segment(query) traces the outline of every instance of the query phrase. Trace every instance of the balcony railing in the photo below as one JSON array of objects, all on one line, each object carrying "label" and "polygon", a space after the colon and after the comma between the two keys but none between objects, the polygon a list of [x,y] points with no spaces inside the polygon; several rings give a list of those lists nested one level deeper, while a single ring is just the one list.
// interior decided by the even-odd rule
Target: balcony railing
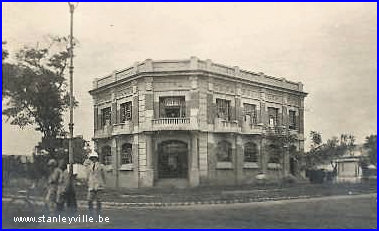
[{"label": "balcony railing", "polygon": [[192,125],[191,127],[191,122],[190,118],[182,117],[177,117],[175,118],[162,118],[154,119],[152,120],[153,130],[189,130],[194,127]]},{"label": "balcony railing", "polygon": [[100,129],[95,130],[94,138],[104,138],[112,136],[113,128],[113,126],[111,125],[106,125],[104,126]]},{"label": "balcony railing", "polygon": [[263,124],[253,124],[243,123],[242,126],[242,131],[243,133],[252,134],[259,134],[263,133]]},{"label": "balcony railing", "polygon": [[265,130],[268,135],[279,135],[283,136],[287,135],[286,127],[284,126],[269,126],[271,125],[267,126]]},{"label": "balcony railing", "polygon": [[113,133],[114,135],[125,134],[131,134],[133,132],[133,128],[132,124],[133,125],[130,121],[126,121],[126,122],[118,124],[113,125]]},{"label": "balcony railing", "polygon": [[228,121],[223,119],[217,118],[215,121],[215,132],[240,132],[241,130],[240,125],[239,127],[238,121]]}]

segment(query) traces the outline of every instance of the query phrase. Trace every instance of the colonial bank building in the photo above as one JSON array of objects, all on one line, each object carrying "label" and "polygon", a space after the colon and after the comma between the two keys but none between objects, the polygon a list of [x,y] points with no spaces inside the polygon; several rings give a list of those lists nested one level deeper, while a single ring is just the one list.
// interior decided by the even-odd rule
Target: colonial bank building
[{"label": "colonial bank building", "polygon": [[125,69],[116,71],[107,76],[95,79],[91,93],[94,103],[94,142],[102,163],[106,165],[107,185],[111,187],[122,187],[131,188],[168,186],[191,187],[202,185],[215,185],[254,184],[255,176],[260,173],[275,174],[276,169],[281,169],[288,173],[293,173],[293,161],[289,152],[285,152],[280,158],[274,158],[266,147],[270,143],[266,134],[278,131],[297,136],[296,149],[302,151],[304,140],[304,93],[302,83],[289,81],[283,78],[277,78],[232,67],[214,63],[210,60],[201,60],[195,57],[185,60],[153,60],[149,59]]}]

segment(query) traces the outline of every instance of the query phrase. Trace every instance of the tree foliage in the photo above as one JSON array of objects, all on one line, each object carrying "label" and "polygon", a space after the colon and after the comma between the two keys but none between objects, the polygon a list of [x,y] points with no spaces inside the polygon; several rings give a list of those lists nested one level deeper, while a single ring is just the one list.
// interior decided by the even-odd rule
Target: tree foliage
[{"label": "tree foliage", "polygon": [[306,156],[306,163],[308,168],[312,168],[319,164],[326,164],[330,163],[334,168],[335,166],[333,160],[339,157],[348,153],[351,154],[355,146],[355,136],[350,134],[340,134],[340,138],[336,137],[331,137],[333,138],[328,139],[326,143],[322,143],[321,133],[314,131],[310,132],[310,136],[312,143],[310,151],[306,153],[305,158]]},{"label": "tree foliage", "polygon": [[320,144],[321,146],[322,140],[321,133],[316,131],[312,131],[310,132],[310,136],[312,143],[312,148],[315,148],[319,146]]},{"label": "tree foliage", "polygon": [[269,142],[266,146],[266,149],[270,156],[270,160],[274,163],[279,163],[282,159],[283,155],[287,150],[286,151],[287,147],[291,156],[297,158],[299,153],[298,152],[296,148],[295,144],[297,140],[297,136],[295,135],[279,135],[271,134],[266,137]]},{"label": "tree foliage", "polygon": [[377,165],[377,135],[369,135],[371,136],[367,136],[364,144],[364,148],[368,150],[369,160],[370,163],[376,165]]},{"label": "tree foliage", "polygon": [[2,112],[10,124],[23,128],[30,125],[35,125],[37,130],[43,134],[42,140],[49,152],[53,152],[51,141],[57,137],[65,134],[63,123],[63,113],[69,108],[69,96],[66,81],[64,77],[67,71],[68,61],[71,52],[68,46],[68,39],[64,37],[51,37],[49,43],[44,47],[25,47],[20,50],[14,55],[14,59],[9,58],[8,51],[4,49],[5,42],[3,42],[3,58],[2,63],[3,73],[3,87],[2,91],[4,108]]}]

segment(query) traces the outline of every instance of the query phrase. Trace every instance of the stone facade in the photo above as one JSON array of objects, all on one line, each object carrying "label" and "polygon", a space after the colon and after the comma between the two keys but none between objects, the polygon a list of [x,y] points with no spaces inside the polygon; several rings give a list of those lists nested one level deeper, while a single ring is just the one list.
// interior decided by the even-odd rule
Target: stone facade
[{"label": "stone facade", "polygon": [[275,169],[280,169],[287,173],[291,172],[290,153],[286,152],[272,163],[274,159],[270,157],[268,134],[273,132],[278,135],[296,135],[295,145],[298,151],[303,149],[304,131],[304,98],[303,85],[278,78],[241,70],[237,67],[230,67],[214,63],[210,60],[200,60],[194,56],[188,60],[160,61],[146,60],[133,66],[94,80],[93,88],[90,92],[94,101],[94,135],[95,147],[99,152],[101,161],[107,165],[107,184],[112,187],[150,187],[171,184],[186,186],[197,186],[201,184],[235,184],[254,183],[255,176],[259,173],[274,174]]}]

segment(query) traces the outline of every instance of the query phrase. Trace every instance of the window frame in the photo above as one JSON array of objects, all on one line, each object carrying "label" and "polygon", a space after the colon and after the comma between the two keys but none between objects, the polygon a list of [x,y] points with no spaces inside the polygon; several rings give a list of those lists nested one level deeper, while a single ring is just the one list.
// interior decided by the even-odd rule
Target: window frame
[{"label": "window frame", "polygon": [[[256,143],[252,142],[247,142],[244,146],[244,162],[249,163],[258,163],[259,161],[259,154],[258,145]],[[246,155],[249,153],[247,151],[251,148],[251,149],[255,151],[253,152],[249,152],[250,155]],[[252,154],[255,154],[253,159],[251,156]],[[251,157],[250,158],[246,158],[249,157]],[[251,145],[253,146],[250,146]],[[252,161],[253,160],[255,161]]]},{"label": "window frame", "polygon": [[[250,115],[250,121],[252,125],[256,125],[257,123],[257,105],[255,104],[247,103],[243,103],[244,113],[244,121],[247,122],[248,122],[247,119],[247,115]],[[252,107],[249,109],[253,109],[250,111],[251,110],[247,110],[247,106]]]},{"label": "window frame", "polygon": [[[101,127],[103,127],[108,126],[112,124],[112,111],[111,107],[105,107],[101,109]],[[109,121],[109,124],[106,122]]]},{"label": "window frame", "polygon": [[[186,97],[184,96],[160,96],[159,99],[159,118],[185,118],[186,116]],[[174,109],[179,110],[179,117],[171,117],[167,115],[167,113],[166,109]],[[169,100],[170,99],[179,99],[179,105],[175,105],[171,106],[166,105],[165,100]]]},{"label": "window frame", "polygon": [[216,117],[219,118],[223,119],[227,121],[231,121],[231,100],[224,99],[218,98],[216,98]]},{"label": "window frame", "polygon": [[[120,160],[120,164],[121,166],[124,165],[133,164],[133,145],[130,143],[124,143],[121,148]],[[125,159],[129,159],[129,161],[124,163],[124,161]],[[131,152],[127,152],[128,148],[130,151]],[[126,147],[125,149],[123,148]],[[126,158],[125,157],[126,154]]]},{"label": "window frame", "polygon": [[296,119],[296,111],[294,110],[289,110],[288,115],[288,120],[289,126],[288,124],[289,129],[294,130],[298,129],[297,128]]},{"label": "window frame", "polygon": [[124,123],[128,121],[131,121],[132,119],[133,108],[132,107],[132,101],[128,101],[120,104],[120,113],[119,111],[120,119],[120,123]]},{"label": "window frame", "polygon": [[[218,142],[217,146],[216,153],[217,162],[232,162],[233,158],[232,144],[229,142],[225,140],[221,140],[223,141]],[[221,155],[222,148],[226,148],[226,158],[221,158],[220,159]],[[222,146],[226,145],[225,146],[225,147]],[[223,154],[225,154],[224,152]]]}]

